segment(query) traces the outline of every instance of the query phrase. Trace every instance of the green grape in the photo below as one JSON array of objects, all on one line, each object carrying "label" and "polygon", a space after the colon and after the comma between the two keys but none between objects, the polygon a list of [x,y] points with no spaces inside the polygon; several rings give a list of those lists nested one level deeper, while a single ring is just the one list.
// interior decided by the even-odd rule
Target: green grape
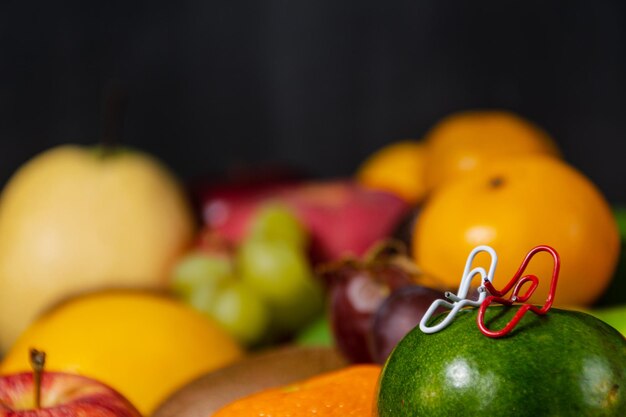
[{"label": "green grape", "polygon": [[253,345],[260,341],[265,334],[270,320],[268,310],[265,304],[257,293],[241,282],[232,282],[220,291],[215,299],[209,314],[241,343],[248,346]]},{"label": "green grape", "polygon": [[302,293],[302,287],[307,285],[312,279],[312,273],[306,257],[301,249],[282,241],[259,239],[247,239],[239,248],[237,259],[241,279],[265,299],[270,305],[283,303],[287,303]]},{"label": "green grape", "polygon": [[271,313],[272,327],[279,334],[290,333],[307,323],[321,310],[324,298],[321,286],[313,275],[307,258],[302,248],[298,248],[283,241],[255,239],[249,239],[240,246],[237,258],[241,279],[262,297],[266,301]]},{"label": "green grape", "polygon": [[171,289],[182,301],[201,311],[207,312],[210,308],[217,292],[221,286],[232,280],[233,272],[232,262],[229,258],[222,256],[211,255],[200,252],[192,252],[183,257],[175,266],[171,278]]},{"label": "green grape", "polygon": [[308,235],[307,231],[290,208],[280,203],[272,202],[263,205],[257,210],[252,219],[248,235],[251,238],[256,239],[279,240],[300,248],[304,248],[308,243]]},{"label": "green grape", "polygon": [[278,333],[291,333],[298,330],[307,325],[317,317],[323,309],[324,301],[324,295],[320,284],[312,277],[301,283],[297,293],[290,298],[270,305],[270,309],[272,320],[272,324]]}]

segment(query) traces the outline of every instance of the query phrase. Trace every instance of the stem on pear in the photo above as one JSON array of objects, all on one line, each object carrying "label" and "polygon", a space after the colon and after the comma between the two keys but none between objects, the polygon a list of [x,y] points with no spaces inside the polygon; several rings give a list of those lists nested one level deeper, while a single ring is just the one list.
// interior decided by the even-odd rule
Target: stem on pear
[{"label": "stem on pear", "polygon": [[41,406],[41,381],[45,363],[46,356],[45,352],[34,349],[30,349],[30,360],[31,366],[33,370],[34,384],[34,394],[35,408],[40,410]]}]

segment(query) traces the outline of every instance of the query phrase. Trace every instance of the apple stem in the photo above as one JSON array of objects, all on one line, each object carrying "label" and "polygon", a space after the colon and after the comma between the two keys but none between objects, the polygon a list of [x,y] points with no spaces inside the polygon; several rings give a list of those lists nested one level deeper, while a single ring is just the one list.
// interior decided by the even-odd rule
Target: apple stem
[{"label": "apple stem", "polygon": [[105,155],[114,149],[121,139],[128,99],[127,91],[119,81],[113,80],[106,86],[104,94],[102,136],[100,141]]},{"label": "apple stem", "polygon": [[45,362],[46,356],[45,352],[34,349],[30,349],[30,360],[31,366],[33,370],[34,384],[34,394],[35,408],[40,410],[41,406],[41,381],[43,373]]}]

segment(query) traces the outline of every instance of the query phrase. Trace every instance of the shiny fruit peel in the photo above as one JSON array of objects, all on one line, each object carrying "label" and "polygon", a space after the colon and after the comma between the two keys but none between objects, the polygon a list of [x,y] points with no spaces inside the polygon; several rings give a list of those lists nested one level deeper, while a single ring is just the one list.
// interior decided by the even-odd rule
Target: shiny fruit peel
[{"label": "shiny fruit peel", "polygon": [[[461,309],[468,306],[478,307],[477,324],[482,334],[492,338],[500,338],[506,336],[512,331],[527,312],[531,311],[538,315],[545,315],[551,308],[554,300],[560,268],[560,256],[555,249],[547,245],[539,245],[530,250],[523,260],[517,271],[505,286],[500,291],[493,286],[493,277],[498,260],[496,252],[490,246],[483,245],[475,247],[468,257],[457,295],[446,291],[445,295],[448,300],[439,299],[434,301],[420,322],[420,330],[425,333],[430,334],[441,331],[450,324]],[[552,257],[554,262],[549,291],[545,302],[541,308],[527,302],[539,285],[539,278],[532,274],[524,274],[533,256],[541,252],[548,252]],[[501,329],[493,330],[488,327],[484,320],[486,310],[494,303],[509,306],[520,304],[521,306],[511,320]],[[475,256],[481,252],[488,252],[491,256],[491,262],[488,273],[482,266],[471,269]],[[482,282],[478,289],[479,297],[475,300],[467,297],[472,279],[478,274],[481,278]],[[443,320],[432,326],[427,325],[434,313],[442,306],[450,310]],[[505,297],[507,293],[511,293],[509,297]]]}]

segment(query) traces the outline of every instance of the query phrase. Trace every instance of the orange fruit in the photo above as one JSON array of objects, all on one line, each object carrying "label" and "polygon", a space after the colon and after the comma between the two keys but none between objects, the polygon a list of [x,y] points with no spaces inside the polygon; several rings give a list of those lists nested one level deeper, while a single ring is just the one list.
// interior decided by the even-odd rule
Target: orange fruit
[{"label": "orange fruit", "polygon": [[422,142],[413,140],[404,140],[387,145],[370,156],[359,168],[356,175],[358,182],[368,187],[393,193],[411,204],[419,204],[424,197],[426,191],[424,179],[424,172],[426,149]]},{"label": "orange fruit", "polygon": [[427,189],[431,190],[453,179],[464,175],[476,169],[493,163],[504,157],[516,155],[535,154],[545,154],[558,156],[559,152],[555,144],[545,131],[528,121],[510,112],[493,110],[489,111],[474,110],[455,113],[445,118],[435,125],[427,134],[425,138],[428,148],[428,155],[425,171],[425,181]]},{"label": "orange fruit", "polygon": [[34,347],[47,353],[46,369],[50,371],[61,371],[88,376],[106,383],[124,395],[145,415],[150,415],[157,405],[177,389],[198,376],[234,361],[242,356],[242,350],[226,332],[214,322],[179,302],[162,296],[138,291],[111,291],[74,298],[36,320],[20,337],[0,365],[0,374],[6,374],[30,370],[28,351]]},{"label": "orange fruit", "polygon": [[268,389],[236,401],[227,405],[214,414],[214,417],[259,417],[263,416],[282,417],[316,417],[371,416],[373,411],[376,386],[381,368],[377,365],[354,365],[343,369],[323,374],[298,383],[278,388]]},{"label": "orange fruit", "polygon": [[[499,256],[494,281],[495,288],[501,288],[511,279],[529,250],[540,244],[550,245],[560,253],[561,269],[554,305],[590,305],[607,287],[617,262],[620,242],[617,225],[607,202],[592,182],[579,172],[561,160],[544,156],[534,155],[504,160],[444,186],[435,192],[424,206],[415,226],[412,241],[414,259],[424,271],[437,277],[454,289],[458,288],[467,256],[476,245],[486,244],[492,246]],[[534,258],[526,272],[536,274],[541,282],[531,301],[542,305],[545,301],[552,273],[552,258],[543,252]],[[485,262],[480,257],[474,262]]]}]

